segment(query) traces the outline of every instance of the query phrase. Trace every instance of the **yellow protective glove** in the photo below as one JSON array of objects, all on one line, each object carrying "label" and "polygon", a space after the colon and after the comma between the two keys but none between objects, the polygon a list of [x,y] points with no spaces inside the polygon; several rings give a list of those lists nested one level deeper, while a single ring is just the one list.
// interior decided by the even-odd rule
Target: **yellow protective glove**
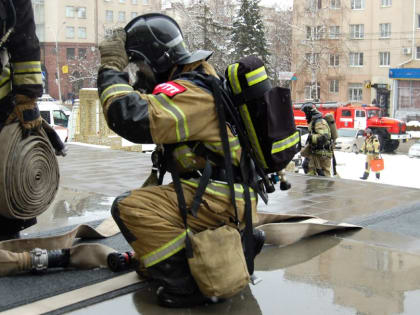
[{"label": "yellow protective glove", "polygon": [[106,68],[121,71],[128,65],[128,57],[125,48],[126,34],[125,30],[121,28],[116,28],[113,32],[111,36],[102,41],[99,45],[99,49],[101,57],[101,64],[100,69]]},{"label": "yellow protective glove", "polygon": [[36,99],[23,95],[17,94],[15,97],[15,106],[12,113],[11,113],[6,122],[6,124],[13,122],[16,118],[18,120],[25,131],[38,131],[40,128],[42,123],[42,119],[40,115],[39,109],[36,103]]}]

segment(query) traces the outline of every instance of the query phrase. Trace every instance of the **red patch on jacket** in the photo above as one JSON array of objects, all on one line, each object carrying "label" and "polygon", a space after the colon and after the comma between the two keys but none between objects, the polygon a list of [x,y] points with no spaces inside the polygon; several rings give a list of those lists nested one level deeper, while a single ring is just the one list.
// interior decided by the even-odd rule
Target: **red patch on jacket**
[{"label": "red patch on jacket", "polygon": [[162,93],[168,96],[168,97],[172,97],[176,95],[185,91],[186,91],[186,88],[181,85],[171,81],[168,82],[159,84],[154,88],[153,93],[153,94],[157,94]]}]

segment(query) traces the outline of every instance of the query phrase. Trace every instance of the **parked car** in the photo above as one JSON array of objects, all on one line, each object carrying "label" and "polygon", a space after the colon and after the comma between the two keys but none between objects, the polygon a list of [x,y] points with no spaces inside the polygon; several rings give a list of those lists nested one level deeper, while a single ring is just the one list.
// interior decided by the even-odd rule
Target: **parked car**
[{"label": "parked car", "polygon": [[54,102],[50,101],[41,101],[43,102],[38,102],[38,106],[40,111],[41,116],[44,120],[50,124],[57,133],[62,141],[66,142],[68,138],[68,117],[58,104]]},{"label": "parked car", "polygon": [[339,150],[347,152],[351,152],[358,153],[362,147],[364,140],[364,129],[352,128],[339,128],[338,131],[338,137],[335,142],[335,147],[334,145],[335,150]]},{"label": "parked car", "polygon": [[415,157],[420,157],[420,140],[418,140],[413,144],[411,145],[408,152],[408,156],[412,158]]},{"label": "parked car", "polygon": [[38,98],[38,102],[56,102],[57,100],[52,97],[48,94],[42,94],[42,96]]}]

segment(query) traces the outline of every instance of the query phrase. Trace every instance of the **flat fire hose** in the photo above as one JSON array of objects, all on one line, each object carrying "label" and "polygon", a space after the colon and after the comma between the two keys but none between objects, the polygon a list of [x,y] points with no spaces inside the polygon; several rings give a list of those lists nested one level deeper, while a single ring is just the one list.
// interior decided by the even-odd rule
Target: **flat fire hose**
[{"label": "flat fire hose", "polygon": [[25,138],[22,137],[22,131],[18,122],[4,126],[0,133],[0,215],[7,218],[14,219],[30,219],[36,217],[45,211],[53,200],[57,192],[59,183],[59,168],[57,160],[48,138],[42,128],[38,135],[30,135]]},{"label": "flat fire hose", "polygon": [[30,251],[36,248],[51,250],[65,249],[70,248],[70,258],[69,267],[82,269],[103,268],[107,268],[107,258],[109,254],[115,252],[115,250],[105,245],[92,243],[73,245],[76,239],[97,239],[110,237],[120,232],[118,227],[111,217],[102,222],[96,229],[88,225],[83,224],[76,227],[64,234],[48,237],[9,240],[0,242],[0,276],[4,276],[32,270],[34,265],[31,259]]},{"label": "flat fire hose", "polygon": [[[70,248],[70,258],[69,267],[84,269],[96,268],[99,267],[103,268],[107,267],[107,258],[109,254],[115,252],[115,250],[107,246],[99,244],[80,244],[73,246],[74,239],[87,239],[104,238],[112,236],[120,232],[118,227],[111,217],[102,222],[96,229],[86,225],[80,225],[76,227],[69,232],[61,235],[41,238],[23,239],[17,239],[0,242],[0,276],[10,275],[25,271],[32,270],[29,251],[35,248],[40,248],[50,250]],[[285,246],[296,242],[303,238],[331,230],[336,230],[359,229],[359,226],[343,223],[336,223],[327,221],[310,215],[282,214],[258,212],[259,223],[255,227],[264,231],[266,235],[266,244]]]}]

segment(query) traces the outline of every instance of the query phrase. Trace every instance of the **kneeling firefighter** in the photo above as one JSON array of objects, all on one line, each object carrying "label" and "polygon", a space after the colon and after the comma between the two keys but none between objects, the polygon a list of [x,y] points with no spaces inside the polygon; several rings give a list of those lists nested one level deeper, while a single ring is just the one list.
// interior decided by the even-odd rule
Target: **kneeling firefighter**
[{"label": "kneeling firefighter", "polygon": [[[100,44],[101,62],[97,84],[103,111],[109,127],[118,134],[134,143],[156,143],[159,149],[153,156],[153,165],[159,167],[159,185],[166,170],[171,172],[174,183],[167,185],[149,186],[128,192],[116,198],[112,206],[111,212],[122,233],[134,250],[139,263],[138,272],[157,285],[156,295],[159,305],[169,307],[187,307],[218,301],[202,294],[191,274],[189,263],[191,245],[188,240],[190,234],[226,225],[244,232],[245,253],[249,274],[253,273],[253,259],[260,251],[264,243],[264,232],[252,229],[252,223],[257,222],[256,208],[257,195],[260,191],[255,170],[250,163],[241,169],[247,156],[237,136],[219,107],[220,91],[213,83],[219,80],[214,68],[206,61],[213,52],[200,50],[192,53],[187,50],[180,27],[172,18],[161,14],[152,13],[136,17],[123,29],[116,29],[111,37]],[[138,66],[137,82],[130,86],[128,73],[123,71],[130,61]],[[249,177],[243,177],[245,168]],[[226,255],[214,251],[213,255]]]},{"label": "kneeling firefighter", "polygon": [[[13,141],[10,130],[15,130],[6,126],[18,121],[20,126],[23,137],[19,136],[21,142],[29,135],[39,136],[43,128],[42,134],[46,133],[50,141],[54,146],[57,154],[64,155],[64,145],[51,127],[42,120],[36,101],[42,94],[43,89],[42,84],[39,41],[35,32],[35,24],[31,0],[0,0],[0,130],[2,141],[1,145],[3,149],[0,159],[0,164],[7,159],[5,155],[11,152],[5,149],[11,147]],[[6,239],[18,237],[19,231],[36,223],[36,217],[18,202],[8,202],[17,208],[17,214],[10,214],[8,205],[0,204],[0,239]],[[11,184],[13,176],[24,178],[25,184],[27,179],[16,171],[8,174],[8,178],[0,178],[0,187],[6,187],[6,190],[13,191],[13,195],[19,199],[31,202],[28,207],[34,209],[39,201],[30,193],[35,190],[38,195],[42,189],[37,185],[49,176],[38,174],[37,179],[26,186],[33,185],[27,196],[22,191],[22,184],[15,192]],[[16,154],[14,162],[20,164],[17,168],[24,174],[23,167],[19,162],[25,153]],[[27,145],[26,149],[35,147],[39,150],[43,145],[33,145],[37,140],[26,140]],[[44,154],[32,153],[41,157],[49,156],[49,152]],[[36,209],[36,212],[41,212],[47,209],[46,205],[43,209]],[[56,174],[50,178],[58,177],[58,169]],[[52,187],[52,191],[56,191],[57,187]],[[51,196],[55,196],[55,192],[51,192]],[[44,181],[41,185],[48,186]],[[44,204],[48,205],[51,199]],[[25,197],[19,198],[22,194]],[[8,164],[6,168],[11,168]],[[4,200],[8,198],[0,198]]]}]

